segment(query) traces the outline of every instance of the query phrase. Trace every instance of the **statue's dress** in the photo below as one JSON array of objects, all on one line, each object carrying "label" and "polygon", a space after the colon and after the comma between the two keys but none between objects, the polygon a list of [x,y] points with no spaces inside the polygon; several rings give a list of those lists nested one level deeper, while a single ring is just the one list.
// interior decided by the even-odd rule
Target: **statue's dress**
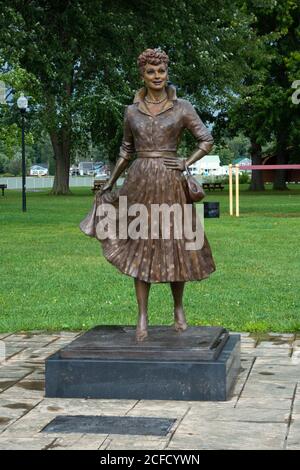
[{"label": "statue's dress", "polygon": [[[110,237],[100,240],[96,233],[96,210],[102,203],[111,203],[116,210],[118,222],[121,211],[119,210],[120,196],[127,196],[127,207],[137,203],[144,204],[150,212],[152,204],[179,204],[182,208],[187,202],[187,190],[185,178],[181,171],[168,169],[163,162],[163,157],[175,156],[181,133],[186,127],[198,141],[198,146],[205,149],[211,147],[212,137],[192,105],[186,100],[177,98],[175,86],[169,85],[166,89],[168,96],[165,106],[159,114],[154,117],[148,110],[143,99],[147,90],[143,87],[136,93],[133,104],[126,108],[124,119],[124,133],[119,155],[129,160],[136,154],[137,158],[132,161],[126,178],[120,189],[105,192],[96,196],[93,209],[81,223],[80,228],[87,234],[98,238],[101,243],[104,257],[123,273],[147,282],[154,283],[203,280],[216,270],[209,243],[203,232],[203,245],[197,249],[187,249],[186,242],[191,241],[184,236],[181,240],[174,237],[174,224],[171,225],[170,237],[162,238],[160,228],[158,238],[154,239],[132,238]],[[195,229],[196,207],[193,203],[192,210],[193,227]],[[133,217],[128,217],[128,224],[137,217],[138,213]],[[151,219],[148,226],[150,235]]]}]

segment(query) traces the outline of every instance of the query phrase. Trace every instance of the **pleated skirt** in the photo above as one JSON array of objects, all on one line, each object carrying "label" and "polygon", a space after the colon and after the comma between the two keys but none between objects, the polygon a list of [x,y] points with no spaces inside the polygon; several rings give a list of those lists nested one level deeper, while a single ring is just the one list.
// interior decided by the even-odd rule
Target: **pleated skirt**
[{"label": "pleated skirt", "polygon": [[[182,231],[182,238],[178,239],[175,234],[174,221],[171,216],[170,232],[167,238],[163,237],[160,224],[157,229],[156,238],[151,237],[151,218],[150,214],[147,222],[149,235],[145,237],[145,229],[143,238],[121,237],[118,225],[122,218],[124,235],[124,223],[127,224],[128,229],[137,215],[124,217],[124,211],[120,210],[120,196],[127,196],[122,198],[123,207],[126,200],[127,209],[136,204],[142,204],[151,215],[151,205],[167,204],[171,206],[178,203],[182,209],[182,215],[187,201],[187,187],[185,178],[181,171],[167,169],[163,162],[163,158],[146,158],[137,158],[132,162],[127,175],[121,188],[110,191],[106,191],[101,195],[96,195],[96,202],[97,214],[99,214],[99,208],[103,210],[103,204],[114,206],[117,231],[115,235],[99,238],[95,235],[101,243],[104,257],[122,273],[149,283],[160,283],[182,281],[199,281],[208,277],[216,268],[209,243],[202,227],[202,244],[200,248],[188,250],[187,245],[192,240],[186,237],[184,229]],[[192,229],[196,229],[196,218],[199,217],[195,204],[191,204],[190,209]],[[100,220],[97,215],[96,222]]]}]

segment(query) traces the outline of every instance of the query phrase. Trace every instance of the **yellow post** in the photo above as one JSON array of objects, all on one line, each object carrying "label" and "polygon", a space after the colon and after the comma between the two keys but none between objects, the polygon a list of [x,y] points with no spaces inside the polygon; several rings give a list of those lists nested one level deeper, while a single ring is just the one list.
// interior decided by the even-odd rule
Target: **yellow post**
[{"label": "yellow post", "polygon": [[239,217],[239,166],[237,163],[236,168],[236,201],[236,217]]},{"label": "yellow post", "polygon": [[229,164],[229,209],[230,215],[233,215],[233,189],[232,172],[232,164]]}]

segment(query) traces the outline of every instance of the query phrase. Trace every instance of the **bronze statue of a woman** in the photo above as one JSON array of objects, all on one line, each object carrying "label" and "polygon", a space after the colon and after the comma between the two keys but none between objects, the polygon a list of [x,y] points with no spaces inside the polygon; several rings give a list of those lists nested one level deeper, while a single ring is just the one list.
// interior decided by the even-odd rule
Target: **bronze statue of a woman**
[{"label": "bronze statue of a woman", "polygon": [[[144,85],[136,94],[133,103],[126,108],[124,119],[124,132],[118,160],[108,182],[97,196],[97,204],[110,203],[119,208],[120,196],[126,196],[128,209],[133,204],[139,203],[150,209],[151,205],[164,203],[170,205],[177,203],[181,206],[187,204],[186,180],[183,173],[186,167],[197,161],[211,150],[213,143],[213,138],[201,120],[191,103],[177,97],[175,87],[167,84],[169,59],[166,53],[158,49],[147,49],[138,58],[138,64]],[[147,327],[147,310],[149,290],[152,283],[170,283],[174,304],[174,324],[176,331],[181,332],[188,328],[183,305],[183,294],[186,281],[199,281],[209,276],[216,269],[209,244],[205,235],[201,248],[194,250],[187,250],[185,238],[179,239],[174,236],[174,227],[171,223],[171,232],[169,239],[161,237],[133,238],[110,237],[100,240],[105,258],[122,272],[134,278],[135,288],[138,307],[138,319],[136,333],[136,341],[143,341],[148,336]],[[179,158],[176,152],[181,133],[186,127],[197,140],[197,149],[185,160]],[[135,153],[137,158],[132,161],[128,173],[121,188],[113,193],[112,186],[128,166]],[[196,207],[192,205],[193,217],[196,213]]]}]

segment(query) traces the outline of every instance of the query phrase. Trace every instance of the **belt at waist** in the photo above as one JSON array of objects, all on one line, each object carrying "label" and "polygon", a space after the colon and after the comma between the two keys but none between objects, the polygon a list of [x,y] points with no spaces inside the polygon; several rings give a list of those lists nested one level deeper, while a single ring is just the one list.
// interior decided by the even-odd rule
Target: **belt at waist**
[{"label": "belt at waist", "polygon": [[137,152],[137,157],[140,158],[162,158],[175,157],[177,156],[177,152],[175,151],[165,151],[161,150],[163,151],[143,151]]}]

